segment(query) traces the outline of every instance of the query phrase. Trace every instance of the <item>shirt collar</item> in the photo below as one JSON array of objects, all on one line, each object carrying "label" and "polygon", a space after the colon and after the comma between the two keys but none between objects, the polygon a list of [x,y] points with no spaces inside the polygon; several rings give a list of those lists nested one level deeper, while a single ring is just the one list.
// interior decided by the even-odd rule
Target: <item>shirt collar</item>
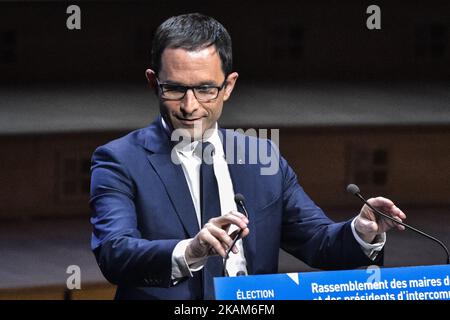
[{"label": "shirt collar", "polygon": [[[218,131],[218,126],[217,121],[214,125],[212,133],[205,141],[210,143],[214,146],[215,150],[215,156],[223,156],[224,155],[222,142],[219,136]],[[186,156],[192,156],[193,153],[199,141],[196,140],[191,143],[187,144],[176,144],[175,147],[176,151],[181,153]],[[168,134],[170,138],[171,135],[171,131],[168,125],[165,121],[163,117],[161,117],[161,122],[164,129]]]}]

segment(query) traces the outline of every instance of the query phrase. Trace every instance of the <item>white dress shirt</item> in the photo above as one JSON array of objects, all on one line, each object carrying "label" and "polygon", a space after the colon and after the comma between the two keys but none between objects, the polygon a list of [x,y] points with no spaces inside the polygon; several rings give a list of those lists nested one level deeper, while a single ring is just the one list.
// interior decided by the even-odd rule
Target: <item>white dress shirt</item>
[{"label": "white dress shirt", "polygon": [[[217,122],[213,132],[206,140],[214,146],[215,150],[213,157],[213,166],[218,186],[221,209],[221,215],[238,210],[234,201],[234,191],[223,148],[223,146],[217,131]],[[196,213],[200,229],[202,228],[201,224],[200,181],[200,173],[201,159],[193,152],[199,142],[195,141],[189,144],[180,147],[175,145],[176,154],[181,164],[190,192]],[[173,252],[172,259],[172,279],[177,279],[188,276],[192,276],[192,271],[197,271],[201,269],[206,262],[207,256],[188,267],[184,255],[186,247],[192,239],[186,239],[177,244]],[[239,252],[236,254],[230,252],[227,262],[227,272],[229,276],[234,276],[240,271],[247,274],[247,269],[242,240],[235,242]],[[229,230],[230,234],[239,227],[232,225]]]},{"label": "white dress shirt", "polygon": [[[218,185],[222,215],[237,209],[234,199],[234,191],[230,175],[223,150],[223,146],[217,131],[217,122],[216,124],[213,133],[206,141],[211,143],[215,149],[213,160],[214,171]],[[187,145],[181,147],[175,146],[176,155],[181,164],[190,192],[196,213],[200,229],[202,228],[201,224],[200,193],[200,170],[201,160],[194,152],[195,148],[199,142],[195,141]],[[187,246],[193,239],[186,239],[179,242],[174,249],[172,256],[172,280],[176,281],[185,277],[192,277],[192,272],[201,270],[206,263],[207,257],[200,259],[188,266],[185,257],[185,251]],[[227,263],[227,272],[229,276],[235,276],[240,271],[248,274],[247,269],[242,240],[237,240],[236,245],[239,251],[236,255],[231,251]],[[386,240],[385,233],[377,238],[377,243],[373,244],[368,244],[358,236],[354,226],[355,220],[352,220],[351,228],[356,240],[361,246],[365,254],[372,259],[375,259],[377,255],[382,249]],[[233,224],[228,232],[231,233],[238,228]],[[168,131],[168,126],[161,117],[163,127]]]}]

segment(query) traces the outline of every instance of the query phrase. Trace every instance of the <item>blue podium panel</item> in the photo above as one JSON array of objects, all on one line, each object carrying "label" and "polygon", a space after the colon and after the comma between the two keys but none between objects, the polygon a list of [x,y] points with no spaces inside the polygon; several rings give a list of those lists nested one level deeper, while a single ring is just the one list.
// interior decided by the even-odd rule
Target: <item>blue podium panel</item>
[{"label": "blue podium panel", "polygon": [[437,265],[435,266],[425,266],[390,268],[380,268],[376,266],[371,266],[365,269],[338,271],[328,271],[263,275],[232,277],[219,277],[214,279],[216,300],[446,300],[450,299],[450,265]]}]

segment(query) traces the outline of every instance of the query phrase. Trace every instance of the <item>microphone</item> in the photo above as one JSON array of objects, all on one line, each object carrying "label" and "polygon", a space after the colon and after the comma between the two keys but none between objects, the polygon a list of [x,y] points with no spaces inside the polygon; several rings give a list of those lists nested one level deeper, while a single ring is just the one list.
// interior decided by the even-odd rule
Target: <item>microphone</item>
[{"label": "microphone", "polygon": [[432,236],[405,223],[401,222],[386,214],[375,208],[369,203],[364,199],[360,193],[360,190],[358,186],[354,184],[349,184],[346,190],[357,197],[371,209],[375,212],[387,219],[388,219],[409,229],[424,236],[429,239],[439,244],[445,251],[447,256],[447,260],[446,263],[450,265],[450,256],[449,251],[442,241],[439,240]]},{"label": "microphone", "polygon": [[[245,199],[245,198],[242,194],[238,193],[237,193],[234,198],[234,200],[237,206],[240,206],[243,210],[244,215],[248,218],[249,216],[244,203]],[[228,250],[227,253],[227,258],[232,249],[235,244],[240,237],[243,231],[244,230],[240,229],[235,238],[232,245]]]},{"label": "microphone", "polygon": [[[227,249],[226,255],[224,259],[223,266],[223,273],[228,276],[226,269],[226,263],[230,253],[232,249],[235,245],[236,243],[239,239],[244,229],[240,229],[234,239],[232,244],[228,250]],[[248,220],[249,216],[244,203],[245,199],[245,198],[242,194],[238,193],[236,194],[235,195],[234,200],[237,206],[242,208],[244,214],[247,218]],[[240,276],[245,275],[245,272],[241,271],[237,272],[237,276]]]},{"label": "microphone", "polygon": [[248,218],[249,216],[244,203],[245,199],[245,198],[242,194],[238,193],[237,193],[234,198],[235,203],[242,208],[244,212],[243,212],[246,217]]}]

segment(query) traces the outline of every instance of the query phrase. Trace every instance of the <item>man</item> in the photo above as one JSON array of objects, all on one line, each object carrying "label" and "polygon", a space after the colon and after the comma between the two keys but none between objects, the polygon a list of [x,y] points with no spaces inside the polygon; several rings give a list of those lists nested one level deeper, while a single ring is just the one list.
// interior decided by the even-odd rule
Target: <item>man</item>
[{"label": "man", "polygon": [[[248,163],[249,154],[256,151],[248,146],[256,142],[259,148],[266,146],[270,153],[277,154],[277,149],[270,141],[226,133],[217,126],[224,102],[230,98],[238,76],[232,69],[231,39],[224,27],[214,19],[198,14],[188,14],[170,18],[159,27],[154,38],[152,52],[152,69],[145,70],[148,82],[158,97],[161,115],[153,124],[98,148],[93,155],[91,197],[93,233],[92,247],[100,268],[107,279],[118,285],[116,299],[214,299],[213,277],[225,274],[231,276],[251,274],[276,273],[278,268],[278,256],[280,247],[314,267],[328,269],[341,269],[381,263],[386,231],[393,227],[393,223],[376,217],[365,205],[357,217],[347,222],[334,223],[316,206],[299,185],[295,174],[282,157],[277,158],[276,173],[262,174],[263,162]],[[390,200],[383,198],[369,199],[370,203],[401,221],[406,216]],[[244,194],[249,216],[233,201],[236,193]],[[181,137],[184,143],[175,144],[176,140]],[[227,157],[232,147],[232,156]]]}]

